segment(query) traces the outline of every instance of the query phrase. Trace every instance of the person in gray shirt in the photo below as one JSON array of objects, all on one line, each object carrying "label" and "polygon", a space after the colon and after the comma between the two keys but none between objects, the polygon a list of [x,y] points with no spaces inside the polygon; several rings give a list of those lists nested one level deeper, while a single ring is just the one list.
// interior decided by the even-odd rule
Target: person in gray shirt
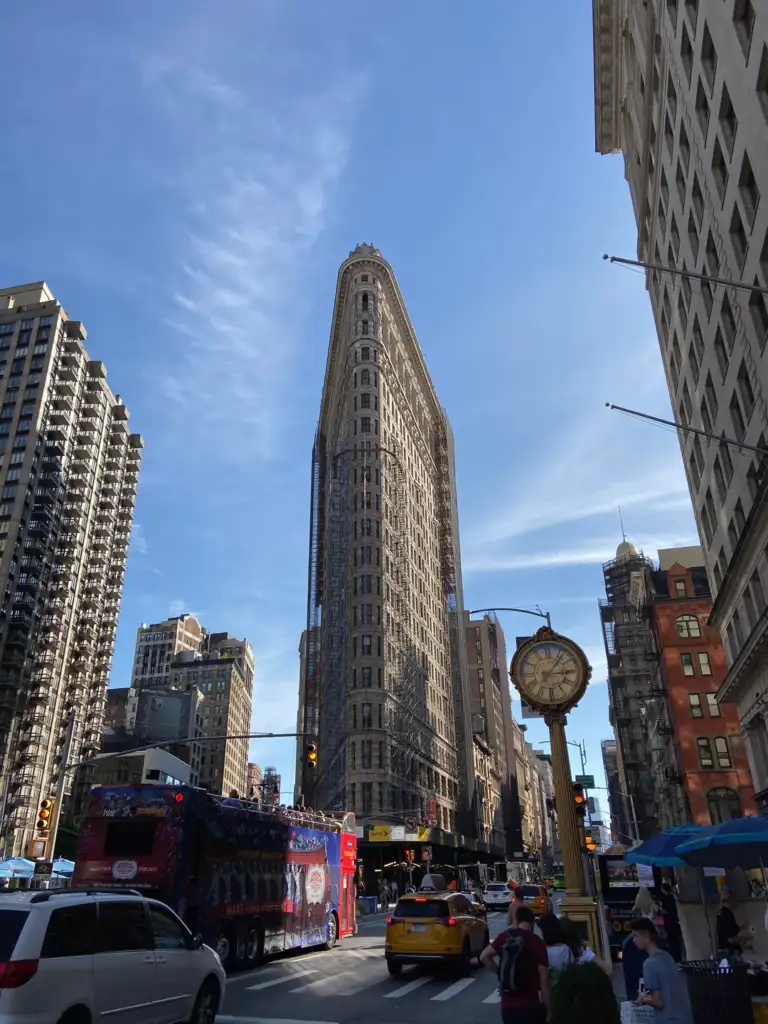
[{"label": "person in gray shirt", "polygon": [[693,1020],[689,996],[685,979],[671,955],[659,948],[657,931],[652,921],[646,918],[641,918],[630,923],[633,939],[638,948],[647,952],[648,956],[643,965],[643,979],[645,991],[641,993],[636,1001],[639,1005],[648,1005],[654,1010],[654,1024],[693,1024]]}]

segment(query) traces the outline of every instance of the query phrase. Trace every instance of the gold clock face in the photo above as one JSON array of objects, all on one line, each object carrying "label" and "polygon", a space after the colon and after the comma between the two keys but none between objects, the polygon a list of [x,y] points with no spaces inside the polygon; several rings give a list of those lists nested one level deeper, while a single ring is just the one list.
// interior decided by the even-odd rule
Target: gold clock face
[{"label": "gold clock face", "polygon": [[578,650],[555,640],[542,640],[523,651],[516,667],[515,682],[523,698],[534,706],[553,707],[571,704],[579,697],[587,681],[585,661]]}]

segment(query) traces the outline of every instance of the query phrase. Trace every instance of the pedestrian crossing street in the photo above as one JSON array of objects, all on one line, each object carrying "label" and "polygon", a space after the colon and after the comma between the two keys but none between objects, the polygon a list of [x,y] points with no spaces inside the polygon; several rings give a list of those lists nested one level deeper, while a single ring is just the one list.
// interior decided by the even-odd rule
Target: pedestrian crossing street
[{"label": "pedestrian crossing street", "polygon": [[415,968],[404,968],[402,975],[396,978],[388,976],[382,945],[371,948],[336,950],[331,964],[326,954],[310,964],[311,956],[281,966],[278,974],[269,968],[247,979],[249,984],[237,985],[238,1003],[246,993],[265,996],[325,998],[350,998],[364,995],[367,1000],[402,1000],[447,1003],[461,996],[462,1003],[499,1004],[499,997],[496,980],[487,970],[474,966],[471,976],[455,980],[448,971],[428,973]]}]

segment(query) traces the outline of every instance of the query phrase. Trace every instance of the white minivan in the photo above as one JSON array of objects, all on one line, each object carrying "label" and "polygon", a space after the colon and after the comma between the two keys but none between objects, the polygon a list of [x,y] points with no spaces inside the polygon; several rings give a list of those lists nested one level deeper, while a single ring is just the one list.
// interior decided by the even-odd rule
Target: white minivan
[{"label": "white minivan", "polygon": [[201,942],[167,906],[133,891],[51,889],[0,893],[0,1024],[93,1024],[115,1020],[123,1024],[212,1024],[222,1004],[226,976],[216,953]]}]

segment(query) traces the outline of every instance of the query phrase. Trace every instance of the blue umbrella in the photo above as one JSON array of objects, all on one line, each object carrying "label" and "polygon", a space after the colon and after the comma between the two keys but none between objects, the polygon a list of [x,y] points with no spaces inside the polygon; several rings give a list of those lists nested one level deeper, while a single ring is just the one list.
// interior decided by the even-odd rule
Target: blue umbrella
[{"label": "blue umbrella", "polygon": [[686,861],[682,860],[679,855],[680,846],[707,831],[710,827],[691,824],[686,824],[665,830],[647,840],[637,847],[627,852],[624,859],[629,863],[665,867],[677,867],[686,866]]},{"label": "blue umbrella", "polygon": [[681,844],[677,849],[677,854],[686,864],[699,867],[707,867],[752,869],[768,865],[768,820],[762,817],[750,816],[727,821],[706,829],[706,833]]},{"label": "blue umbrella", "polygon": [[19,857],[13,857],[0,862],[0,878],[31,878],[34,873],[35,862],[31,860]]},{"label": "blue umbrella", "polygon": [[73,874],[75,865],[72,861],[59,857],[52,863],[52,870],[53,874],[63,876],[70,876]]}]

